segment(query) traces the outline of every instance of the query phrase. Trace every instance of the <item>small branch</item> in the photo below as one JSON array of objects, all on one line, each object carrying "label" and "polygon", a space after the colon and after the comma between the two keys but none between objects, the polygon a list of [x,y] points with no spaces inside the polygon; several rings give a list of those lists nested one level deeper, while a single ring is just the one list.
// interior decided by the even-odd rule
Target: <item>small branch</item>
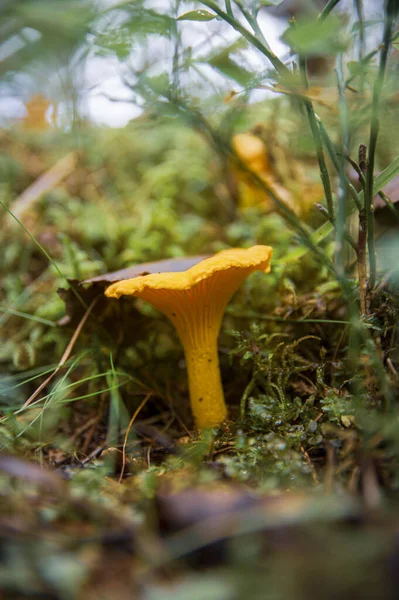
[{"label": "small branch", "polygon": [[76,152],[71,152],[58,161],[48,170],[44,173],[19,196],[10,207],[10,210],[16,218],[20,219],[26,211],[44,195],[53,189],[76,168],[78,160]]},{"label": "small branch", "polygon": [[28,407],[35,399],[40,393],[51,381],[60,370],[67,361],[82,330],[92,310],[100,297],[101,296],[97,296],[90,304],[78,325],[71,338],[56,368],[50,375],[36,390],[28,399],[21,408],[23,409]]},{"label": "small branch", "polygon": [[149,392],[142,401],[134,413],[130,421],[127,429],[125,435],[123,447],[122,460],[122,466],[119,478],[118,483],[121,483],[124,475],[126,464],[126,448],[129,435],[132,426],[138,415],[147,402],[153,394],[153,392]]}]

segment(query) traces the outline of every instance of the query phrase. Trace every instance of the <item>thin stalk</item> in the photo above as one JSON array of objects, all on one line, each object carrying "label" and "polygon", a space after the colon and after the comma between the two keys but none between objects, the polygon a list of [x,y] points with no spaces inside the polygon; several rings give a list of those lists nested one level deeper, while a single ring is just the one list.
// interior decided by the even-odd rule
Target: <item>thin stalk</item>
[{"label": "thin stalk", "polygon": [[341,0],[329,0],[324,8],[317,18],[318,21],[322,21],[326,18],[339,2]]},{"label": "thin stalk", "polygon": [[261,30],[257,21],[256,17],[250,14],[241,4],[238,0],[235,0],[235,3],[238,7],[250,26],[251,26],[254,32],[266,47],[270,50],[270,47]]},{"label": "thin stalk", "polygon": [[[327,168],[324,156],[322,140],[315,113],[312,102],[308,99],[303,100],[314,140],[316,148],[316,152],[320,171],[320,174],[326,199],[329,217],[332,223],[334,220],[334,212],[333,199],[331,185]],[[306,90],[309,87],[308,82],[306,68],[306,59],[300,58],[300,68]]]},{"label": "thin stalk", "polygon": [[[340,164],[338,160],[338,154],[332,143],[330,138],[321,120],[316,116],[322,139],[325,146],[332,162],[338,174],[340,168]],[[355,188],[352,184],[348,178],[347,183],[349,192],[358,210],[362,210],[362,205],[359,199],[358,194]]]},{"label": "thin stalk", "polygon": [[4,307],[0,307],[0,312],[23,318],[49,326],[56,327],[57,323],[40,317],[16,310],[9,308]]},{"label": "thin stalk", "polygon": [[263,54],[266,56],[280,74],[289,73],[289,70],[279,58],[255,36],[242,25],[232,16],[221,10],[217,4],[211,0],[201,0],[201,3],[213,11],[244,37]]},{"label": "thin stalk", "polygon": [[345,266],[344,251],[344,233],[346,210],[347,184],[347,179],[345,175],[345,166],[344,157],[349,154],[349,124],[348,113],[345,95],[345,87],[343,74],[342,53],[337,57],[337,65],[336,69],[337,83],[339,95],[339,112],[341,135],[341,144],[342,152],[339,164],[338,208],[337,209],[336,230],[337,234],[336,242],[337,248],[337,269],[344,275]]},{"label": "thin stalk", "polygon": [[[367,274],[367,223],[365,211],[363,209],[359,211],[359,228],[358,239],[357,260],[359,283],[359,287],[360,309],[361,315],[366,316],[368,313]],[[366,173],[367,165],[367,148],[363,144],[359,146],[359,156],[358,160],[359,164],[359,170],[362,177],[359,177],[363,188],[365,187],[365,181],[364,174]]]},{"label": "thin stalk", "polygon": [[[359,65],[363,61],[365,54],[365,32],[364,17],[363,0],[355,0],[355,4],[358,18],[358,22],[359,30],[358,34],[359,38],[358,49],[358,57]],[[364,93],[365,76],[365,72],[362,68],[359,75],[360,86],[359,84],[360,93]]]},{"label": "thin stalk", "polygon": [[358,18],[359,30],[359,38],[358,59],[360,63],[363,60],[365,52],[365,38],[364,23],[364,19],[363,0],[355,0],[355,4]]},{"label": "thin stalk", "polygon": [[399,8],[398,0],[386,0],[385,18],[383,40],[383,45],[381,50],[379,68],[377,78],[374,84],[369,145],[369,152],[366,179],[365,199],[364,206],[366,215],[368,235],[368,247],[370,270],[369,285],[371,289],[375,286],[377,265],[376,258],[373,205],[373,183],[375,160],[376,149],[379,131],[379,119],[378,117],[389,49],[391,44],[393,27]]}]

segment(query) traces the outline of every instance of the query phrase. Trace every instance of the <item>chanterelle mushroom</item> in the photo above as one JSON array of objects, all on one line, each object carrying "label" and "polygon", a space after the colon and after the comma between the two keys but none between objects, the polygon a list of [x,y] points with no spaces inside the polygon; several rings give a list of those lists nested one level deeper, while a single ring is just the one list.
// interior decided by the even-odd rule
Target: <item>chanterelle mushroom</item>
[{"label": "chanterelle mushroom", "polygon": [[222,387],[217,349],[217,339],[225,307],[234,293],[250,273],[258,270],[266,273],[270,271],[271,247],[258,245],[247,249],[231,249],[222,251],[183,272],[170,272],[145,275],[111,284],[105,291],[107,297],[118,298],[123,295],[132,295],[146,300],[168,317],[175,326],[184,348],[187,366],[191,406],[197,427],[201,429],[217,426],[225,420],[227,413]]}]

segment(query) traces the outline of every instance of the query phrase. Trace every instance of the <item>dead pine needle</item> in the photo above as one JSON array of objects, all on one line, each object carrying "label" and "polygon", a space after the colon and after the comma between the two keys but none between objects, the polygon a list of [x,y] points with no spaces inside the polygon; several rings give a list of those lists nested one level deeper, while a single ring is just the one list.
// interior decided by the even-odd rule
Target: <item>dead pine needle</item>
[{"label": "dead pine needle", "polygon": [[73,334],[58,364],[56,368],[49,376],[35,391],[27,400],[22,407],[23,409],[28,407],[37,397],[46,386],[47,386],[68,360],[76,342],[85,324],[100,296],[97,296],[91,303],[87,309]]},{"label": "dead pine needle", "polygon": [[128,438],[131,428],[135,421],[138,415],[141,411],[151,396],[153,396],[153,392],[149,392],[142,401],[134,413],[130,421],[127,429],[125,435],[122,454],[122,466],[118,482],[120,484],[123,478],[126,464],[126,449]]}]

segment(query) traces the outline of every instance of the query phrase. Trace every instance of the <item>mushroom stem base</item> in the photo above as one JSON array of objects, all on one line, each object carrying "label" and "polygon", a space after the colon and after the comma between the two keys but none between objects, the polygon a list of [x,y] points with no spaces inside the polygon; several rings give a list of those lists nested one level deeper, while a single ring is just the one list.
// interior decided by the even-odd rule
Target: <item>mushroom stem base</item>
[{"label": "mushroom stem base", "polygon": [[186,357],[191,405],[196,425],[198,429],[204,429],[218,426],[227,418],[227,410],[224,397],[220,373],[219,362],[216,342],[210,347],[204,347],[186,348]]}]

